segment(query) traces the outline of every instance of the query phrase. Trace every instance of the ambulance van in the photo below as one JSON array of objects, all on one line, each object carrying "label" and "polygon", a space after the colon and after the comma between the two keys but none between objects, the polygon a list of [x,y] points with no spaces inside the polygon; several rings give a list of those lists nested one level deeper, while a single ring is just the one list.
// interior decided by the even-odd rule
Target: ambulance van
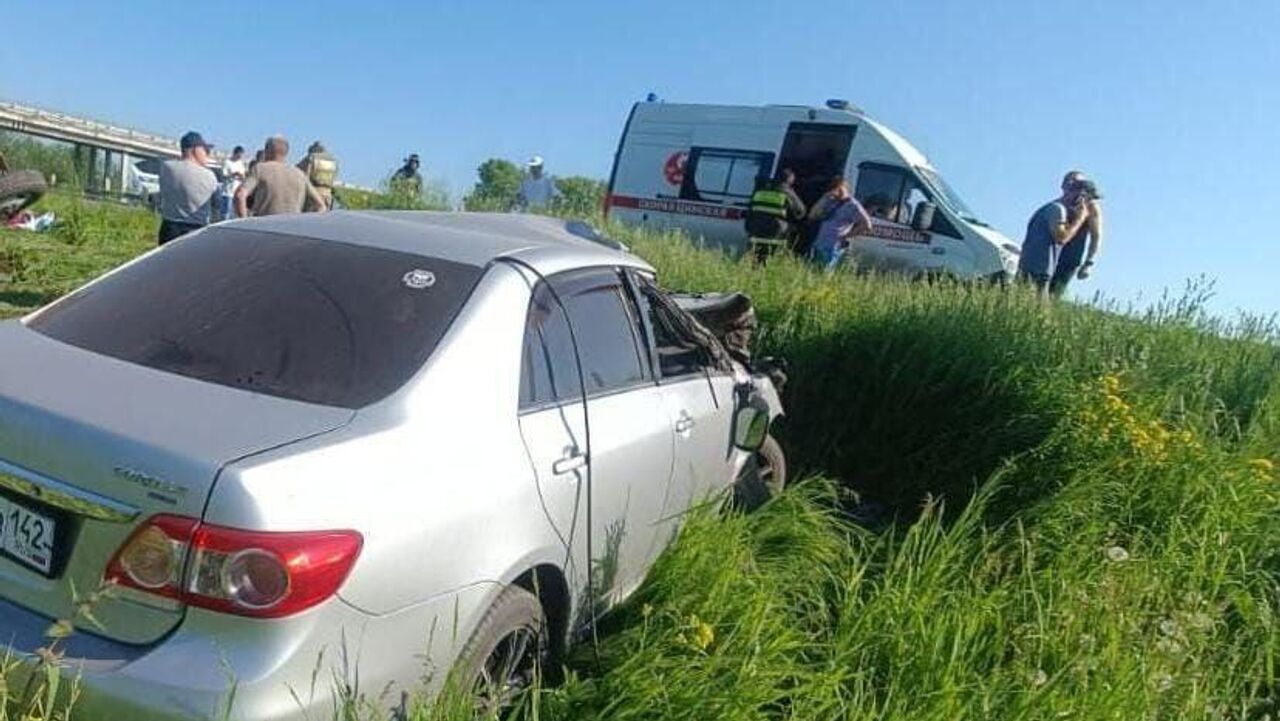
[{"label": "ambulance van", "polygon": [[789,168],[797,175],[796,190],[808,208],[828,189],[836,176],[844,176],[873,219],[873,231],[851,239],[848,257],[857,267],[922,275],[1000,279],[1014,274],[1020,247],[979,219],[933,167],[925,156],[902,137],[844,101],[832,100],[822,107],[772,105],[763,107],[642,102],[632,108],[616,153],[605,203],[606,216],[621,222],[659,229],[681,229],[700,243],[741,255],[749,242],[743,220],[753,191],[780,169]]}]

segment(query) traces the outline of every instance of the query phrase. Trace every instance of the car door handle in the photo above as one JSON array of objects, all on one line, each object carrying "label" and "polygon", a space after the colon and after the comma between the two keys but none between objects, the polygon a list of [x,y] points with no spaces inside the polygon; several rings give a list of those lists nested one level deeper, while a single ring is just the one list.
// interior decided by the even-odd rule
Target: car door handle
[{"label": "car door handle", "polygon": [[675,423],[674,429],[678,433],[686,433],[692,430],[695,425],[695,420],[686,412],[682,411],[680,416]]},{"label": "car door handle", "polygon": [[571,450],[563,457],[553,463],[552,470],[555,475],[563,475],[584,467],[587,462],[587,455],[576,450]]}]

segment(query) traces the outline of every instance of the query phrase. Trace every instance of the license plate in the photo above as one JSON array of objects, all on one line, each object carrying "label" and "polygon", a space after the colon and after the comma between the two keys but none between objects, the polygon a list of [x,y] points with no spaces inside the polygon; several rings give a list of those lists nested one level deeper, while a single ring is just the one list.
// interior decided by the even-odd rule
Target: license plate
[{"label": "license plate", "polygon": [[46,574],[50,573],[53,564],[56,523],[53,518],[33,510],[22,504],[0,496],[0,551]]}]

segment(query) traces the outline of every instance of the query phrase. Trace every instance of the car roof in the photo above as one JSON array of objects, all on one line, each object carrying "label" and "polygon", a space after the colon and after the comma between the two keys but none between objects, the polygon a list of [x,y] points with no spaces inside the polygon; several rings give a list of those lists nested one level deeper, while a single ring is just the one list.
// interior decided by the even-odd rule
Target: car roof
[{"label": "car roof", "polygon": [[615,245],[584,221],[525,214],[413,211],[334,211],[330,212],[267,216],[229,221],[216,226],[333,241],[393,250],[482,267],[495,260],[509,258],[520,260],[534,267],[539,273],[548,274],[577,267],[606,265],[634,267],[652,272],[652,268],[640,258],[611,246]]}]

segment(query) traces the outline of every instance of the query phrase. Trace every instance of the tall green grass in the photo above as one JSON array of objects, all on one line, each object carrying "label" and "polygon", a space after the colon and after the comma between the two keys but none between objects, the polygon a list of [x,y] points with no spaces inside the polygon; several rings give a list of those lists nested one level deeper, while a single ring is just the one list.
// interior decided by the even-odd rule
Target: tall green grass
[{"label": "tall green grass", "polygon": [[149,212],[104,203],[88,203],[72,196],[51,193],[34,208],[34,212],[53,212],[60,222],[50,231],[38,233],[0,229],[0,318],[24,313],[49,302],[91,279],[155,246],[159,221]]},{"label": "tall green grass", "polygon": [[[792,361],[784,436],[793,461],[838,481],[811,481],[754,517],[696,517],[603,642],[601,668],[580,657],[578,679],[540,699],[543,716],[554,718],[1039,719],[1274,718],[1280,710],[1276,676],[1280,558],[1280,426],[1280,354],[1273,325],[1255,320],[1229,325],[1204,317],[1198,304],[1169,301],[1137,318],[1067,304],[1049,305],[1018,289],[911,283],[888,278],[821,275],[785,259],[761,269],[700,252],[681,240],[615,230],[657,267],[667,286],[697,290],[739,288],[754,295],[764,326],[760,346]],[[900,521],[875,531],[852,525],[837,509],[844,488],[880,500]]]},{"label": "tall green grass", "polygon": [[[603,621],[599,653],[582,646],[570,657],[567,683],[531,694],[519,717],[549,719],[1260,719],[1279,715],[1277,606],[1280,600],[1280,353],[1273,324],[1253,318],[1226,324],[1205,316],[1195,290],[1137,314],[1042,301],[1019,289],[816,273],[784,257],[761,269],[697,249],[683,238],[612,229],[658,269],[665,286],[689,290],[743,289],[754,297],[762,323],[758,350],[790,360],[786,420],[779,430],[793,465],[811,478],[754,515],[693,514],[634,600]],[[79,268],[100,268],[111,254],[149,245],[141,220],[120,218],[118,228],[137,222],[131,240],[49,238],[64,260],[22,277],[41,288],[56,288]],[[417,702],[414,719],[469,718],[464,698]],[[869,506],[882,509],[878,525],[856,525]]]}]

